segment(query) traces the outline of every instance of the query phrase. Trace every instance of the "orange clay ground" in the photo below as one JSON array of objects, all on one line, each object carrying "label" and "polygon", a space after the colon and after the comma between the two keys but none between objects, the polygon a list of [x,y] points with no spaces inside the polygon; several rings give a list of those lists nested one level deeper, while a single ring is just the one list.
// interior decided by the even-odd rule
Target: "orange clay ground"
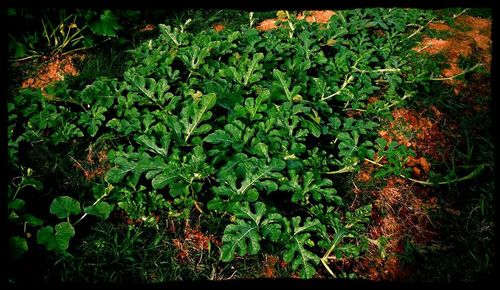
[{"label": "orange clay ground", "polygon": [[[201,232],[199,228],[191,228],[190,224],[186,223],[183,233],[183,236],[171,240],[178,253],[177,256],[177,260],[182,263],[185,263],[193,259],[193,254],[198,253],[205,251],[209,251],[211,242],[217,246],[221,246],[221,242],[211,235],[207,235]],[[175,224],[172,224],[173,228],[168,229],[175,231]]]},{"label": "orange clay ground", "polygon": [[[469,56],[473,54],[478,56],[487,70],[490,70],[491,62],[491,54],[490,50],[491,44],[491,21],[471,16],[460,16],[456,18],[455,24],[466,29],[459,29],[453,28],[446,24],[440,23],[429,23],[428,28],[433,30],[450,32],[452,36],[445,39],[441,39],[431,38],[424,35],[421,45],[414,50],[434,55],[440,53],[447,57],[449,68],[442,69],[442,77],[451,77],[462,72],[462,70],[459,66],[460,58]],[[458,94],[465,86],[462,81],[452,79],[444,82],[453,86],[455,94]]]},{"label": "orange clay ground", "polygon": [[[327,23],[334,14],[335,16],[335,12],[330,10],[325,10],[321,11],[316,11],[302,12],[295,16],[300,20],[305,18],[306,21],[310,23],[314,22],[319,23]],[[283,17],[275,18],[271,19],[267,19],[259,23],[255,28],[260,31],[265,31],[277,28],[278,27],[276,23],[278,21],[286,22],[287,18],[283,15]]]},{"label": "orange clay ground", "polygon": [[51,59],[46,60],[41,66],[37,72],[36,76],[27,79],[22,82],[21,87],[24,88],[39,88],[43,90],[50,84],[56,81],[63,80],[65,75],[69,75],[74,76],[78,74],[78,72],[74,65],[73,59],[82,59],[85,57],[82,55],[73,54],[75,55],[58,56]]}]

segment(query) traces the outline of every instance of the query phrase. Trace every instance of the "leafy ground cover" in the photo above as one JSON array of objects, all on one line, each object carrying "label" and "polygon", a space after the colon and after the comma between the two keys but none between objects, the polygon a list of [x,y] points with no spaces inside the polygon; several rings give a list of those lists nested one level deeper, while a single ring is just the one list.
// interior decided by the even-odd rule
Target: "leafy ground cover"
[{"label": "leafy ground cover", "polygon": [[[120,37],[120,14],[109,11],[94,13],[78,11],[71,15],[90,18],[90,27],[108,46],[89,47],[63,55],[50,48],[47,56],[28,62],[41,64],[26,70],[30,63],[15,61],[11,68],[8,102],[8,167],[7,209],[9,248],[9,282],[22,284],[26,270],[33,274],[33,281],[120,282],[161,282],[175,280],[220,280],[240,278],[336,278],[420,281],[477,281],[491,274],[494,257],[493,150],[490,115],[491,22],[488,11],[467,9],[429,10],[394,8],[327,11],[278,11],[251,13],[236,11],[180,12],[154,23],[128,23],[134,32]],[[66,24],[68,29],[80,27],[75,23]],[[142,14],[122,11],[125,16]]]}]

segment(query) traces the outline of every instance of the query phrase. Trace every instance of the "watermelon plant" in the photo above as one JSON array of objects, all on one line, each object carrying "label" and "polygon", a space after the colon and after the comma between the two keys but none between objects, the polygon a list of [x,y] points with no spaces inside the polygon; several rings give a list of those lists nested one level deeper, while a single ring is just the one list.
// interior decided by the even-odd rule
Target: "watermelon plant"
[{"label": "watermelon plant", "polygon": [[[260,253],[270,244],[279,247],[282,259],[303,278],[313,278],[321,265],[332,275],[336,275],[329,265],[330,255],[355,257],[368,248],[366,229],[371,213],[370,204],[352,210],[345,202],[341,176],[358,170],[365,159],[385,158],[385,163],[378,174],[410,176],[404,165],[413,151],[395,142],[389,143],[378,137],[377,130],[382,119],[389,116],[391,108],[399,106],[431,83],[427,60],[411,49],[417,40],[408,36],[432,17],[430,10],[378,9],[341,10],[325,25],[289,18],[289,24],[272,31],[260,32],[247,23],[238,30],[189,32],[189,21],[178,27],[160,24],[158,37],[142,43],[130,51],[131,59],[122,78],[99,78],[80,91],[74,91],[61,84],[49,89],[42,95],[41,91],[21,90],[8,100],[9,122],[9,164],[21,182],[9,186],[9,220],[26,231],[26,223],[37,230],[36,242],[59,254],[68,254],[78,224],[89,215],[106,220],[113,210],[123,210],[131,219],[141,219],[154,226],[153,213],[164,212],[171,218],[188,219],[193,211],[216,213],[224,227],[219,260],[225,262]],[[32,216],[24,201],[24,188],[30,186],[41,192],[43,183],[32,177],[33,166],[40,169],[35,173],[42,176],[40,166],[29,164],[23,150],[39,153],[56,147],[63,154],[78,155],[79,149],[104,148],[109,167],[105,174],[65,192],[58,191],[47,195],[52,200],[45,210],[53,215],[46,218]],[[12,247],[22,252],[28,250],[26,239],[17,234],[11,238]],[[367,101],[373,95],[379,96],[379,102]]]}]

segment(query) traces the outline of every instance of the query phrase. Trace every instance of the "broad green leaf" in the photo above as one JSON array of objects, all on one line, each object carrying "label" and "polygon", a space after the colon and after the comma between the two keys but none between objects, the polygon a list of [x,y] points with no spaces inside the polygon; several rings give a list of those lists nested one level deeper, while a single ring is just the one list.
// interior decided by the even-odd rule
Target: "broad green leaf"
[{"label": "broad green leaf", "polygon": [[46,226],[38,230],[37,235],[37,243],[43,245],[50,251],[65,251],[69,246],[69,242],[71,238],[75,235],[75,231],[73,227],[70,223],[66,222],[62,222],[55,226],[55,232],[53,226]]},{"label": "broad green leaf", "polygon": [[236,224],[231,224],[225,227],[222,243],[220,259],[224,262],[228,262],[234,259],[235,251],[239,256],[243,256],[247,254],[254,255],[258,253],[260,249],[260,245],[259,242],[261,238],[258,233],[259,225],[246,222],[243,220],[237,220]]},{"label": "broad green leaf", "polygon": [[293,228],[293,234],[296,235],[300,233],[310,231],[317,230],[320,226],[321,225],[320,221],[316,219],[312,220],[311,219],[310,217],[307,217],[304,221],[302,226],[300,225],[301,221],[301,217],[295,217],[291,219],[291,220]]},{"label": "broad green leaf", "polygon": [[18,211],[24,208],[25,202],[24,200],[20,199],[16,199],[11,201],[8,203],[8,209],[11,210],[16,210]]},{"label": "broad green leaf", "polygon": [[260,224],[260,222],[263,216],[266,212],[266,206],[264,203],[260,202],[256,202],[254,205],[255,213],[253,213],[248,202],[243,202],[240,207],[236,210],[235,215],[236,217],[246,219],[251,221],[255,224]]},{"label": "broad green leaf", "polygon": [[320,137],[321,133],[321,128],[318,124],[308,120],[303,120],[303,127],[307,129],[313,136],[317,138]]},{"label": "broad green leaf", "polygon": [[55,239],[54,230],[52,226],[46,226],[42,228],[40,228],[37,232],[37,243],[40,244],[45,245],[48,251],[49,250],[53,250],[55,249],[57,245]]},{"label": "broad green leaf", "polygon": [[232,141],[233,141],[231,136],[223,130],[222,130],[219,129],[214,132],[208,135],[204,138],[204,141],[209,143],[216,144],[222,143],[223,145],[227,145],[232,143]]},{"label": "broad green leaf", "polygon": [[[153,158],[148,154],[144,152],[138,153],[130,153],[124,154],[122,153],[111,160],[116,165],[107,171],[105,178],[106,181],[114,184],[118,183],[124,179],[133,186],[136,186],[142,174],[149,171],[154,170],[158,173],[160,169],[166,169],[166,164],[161,157],[157,157]],[[129,178],[124,178],[130,173]]]},{"label": "broad green leaf", "polygon": [[24,253],[28,251],[28,245],[26,239],[22,237],[16,236],[14,236],[9,238],[9,252],[11,259],[16,260],[18,260]]},{"label": "broad green leaf", "polygon": [[[283,170],[286,165],[284,161],[274,158],[267,165],[265,160],[254,158],[256,157],[251,157],[243,162],[235,164],[219,172],[218,176],[218,180],[222,184],[213,189],[218,196],[232,199],[236,201],[241,201],[245,200],[250,201],[254,201],[258,199],[259,192],[270,193],[278,189],[276,182],[282,175],[278,172]],[[238,187],[237,183],[239,177],[237,172],[241,172],[241,177],[243,179]]]},{"label": "broad green leaf", "polygon": [[261,227],[262,235],[264,238],[268,238],[270,241],[274,242],[278,241],[281,236],[282,232],[282,223],[284,218],[279,214],[277,213],[272,213],[267,215],[265,219],[261,222]]},{"label": "broad green leaf", "polygon": [[250,138],[253,134],[253,132],[248,130],[242,122],[238,120],[234,120],[230,123],[225,125],[223,130],[217,130],[213,133],[208,135],[204,140],[209,143],[218,144],[224,149],[230,146],[237,151],[241,151]]},{"label": "broad green leaf", "polygon": [[292,264],[292,269],[297,271],[300,267],[300,272],[301,278],[309,279],[313,277],[316,272],[315,266],[319,264],[320,259],[316,254],[305,248],[307,245],[312,243],[310,232],[316,232],[320,230],[321,223],[316,219],[311,221],[310,217],[305,219],[302,226],[300,225],[301,221],[301,217],[295,217],[291,219],[291,227],[288,231],[292,230],[293,234],[291,234],[288,242],[286,245],[286,250],[283,257],[286,262]]},{"label": "broad green leaf", "polygon": [[145,146],[148,150],[152,152],[160,155],[164,157],[168,157],[168,152],[170,144],[170,134],[166,134],[162,136],[161,141],[162,144],[161,147],[156,144],[156,140],[154,137],[145,135],[140,135],[137,139],[138,143],[139,143]]},{"label": "broad green leaf", "polygon": [[187,142],[193,134],[202,134],[207,132],[210,128],[207,131],[206,127],[200,132],[195,131],[201,123],[208,120],[212,117],[212,113],[209,110],[215,105],[216,101],[216,95],[212,93],[206,95],[202,96],[200,101],[195,101],[187,105],[181,112],[181,117],[180,122],[184,127],[184,142],[188,143]]},{"label": "broad green leaf", "polygon": [[257,201],[254,205],[255,213],[252,211],[248,202],[244,202],[240,206],[236,207],[234,213],[237,218],[236,223],[228,225],[224,230],[224,234],[222,239],[223,245],[221,249],[221,261],[228,262],[234,259],[235,253],[239,256],[243,256],[247,254],[254,255],[258,253],[260,249],[260,242],[263,236],[268,237],[273,241],[277,241],[281,233],[281,227],[280,223],[283,218],[278,214],[270,214],[265,216],[267,210],[265,204]]},{"label": "broad green leaf", "polygon": [[247,97],[244,102],[244,105],[238,104],[234,106],[233,110],[234,116],[245,118],[249,118],[251,121],[258,120],[262,119],[265,113],[268,108],[267,101],[269,100],[271,93],[268,89],[264,90],[257,91],[258,94],[256,98],[252,97]]},{"label": "broad green leaf", "polygon": [[52,140],[54,144],[55,145],[59,145],[58,144],[67,142],[76,138],[74,137],[83,137],[84,135],[80,128],[79,128],[74,124],[67,122],[63,122],[61,127],[52,135]]},{"label": "broad green leaf", "polygon": [[67,196],[60,196],[56,198],[55,197],[51,204],[50,209],[50,213],[51,213],[57,216],[58,218],[63,219],[67,218],[71,215],[76,215],[81,213],[80,203],[71,197]]},{"label": "broad green leaf", "polygon": [[69,246],[69,241],[73,236],[74,238],[75,232],[74,227],[68,222],[64,222],[57,224],[55,227],[55,237],[57,245],[57,248],[61,250],[66,250]]},{"label": "broad green leaf", "polygon": [[206,45],[203,48],[195,44],[188,47],[184,47],[180,49],[179,57],[186,66],[188,68],[193,71],[198,70],[201,65],[205,63],[205,59],[210,55],[211,48]]},{"label": "broad green leaf", "polygon": [[99,20],[92,23],[89,26],[92,31],[93,32],[98,35],[116,37],[117,33],[116,32],[122,28],[118,23],[118,18],[113,12],[109,10],[105,10],[101,15]]},{"label": "broad green leaf", "polygon": [[289,174],[291,179],[285,181],[280,187],[280,190],[294,192],[291,199],[293,203],[308,204],[312,198],[316,201],[324,200],[328,202],[334,202],[341,205],[342,199],[336,195],[336,190],[331,187],[333,183],[328,179],[321,179],[315,176],[313,172],[309,171],[302,175],[299,182],[299,176],[295,170],[290,170]]},{"label": "broad green leaf", "polygon": [[377,137],[376,142],[379,147],[379,148],[383,150],[387,145],[387,140],[386,140],[382,138],[378,138]]},{"label": "broad green leaf", "polygon": [[240,66],[240,71],[244,71],[243,78],[243,85],[246,86],[250,84],[254,83],[258,81],[262,78],[262,73],[258,72],[262,67],[262,65],[258,63],[264,58],[264,54],[262,53],[256,53],[258,54],[254,54],[251,61],[247,59],[244,61],[242,65],[246,64],[247,67]]},{"label": "broad green leaf", "polygon": [[294,86],[290,91],[290,87],[292,83],[291,78],[287,77],[284,73],[277,69],[273,69],[273,75],[276,80],[272,83],[271,88],[271,93],[274,99],[281,100],[286,100],[292,102],[295,96],[300,93],[301,87],[299,86]]},{"label": "broad green leaf", "polygon": [[27,214],[27,213],[23,215],[24,218],[27,223],[33,226],[38,226],[43,225],[44,221],[30,214]]},{"label": "broad green leaf", "polygon": [[255,153],[257,157],[264,158],[269,158],[268,149],[268,148],[267,144],[260,142],[253,146],[252,147],[251,151],[254,155]]},{"label": "broad green leaf", "polygon": [[188,37],[187,33],[183,32],[178,28],[176,27],[172,29],[171,25],[159,24],[159,28],[160,32],[166,36],[168,40],[173,41],[171,42],[177,46],[178,46],[182,45],[187,38]]},{"label": "broad green leaf", "polygon": [[300,274],[301,278],[308,279],[313,278],[314,274],[316,273],[315,266],[319,264],[320,258],[315,254],[305,248],[306,243],[310,240],[311,236],[308,232],[300,235],[295,235],[291,238],[291,242],[287,243],[287,249],[283,256],[284,260],[288,263],[292,262],[292,269],[295,271],[300,268]]},{"label": "broad green leaf", "polygon": [[173,171],[169,170],[170,171],[163,172],[159,174],[152,179],[152,185],[154,189],[161,189],[175,181],[175,180],[179,178],[178,172]]},{"label": "broad green leaf", "polygon": [[352,131],[351,134],[350,134],[346,132],[342,132],[337,135],[337,139],[340,141],[338,146],[339,150],[339,156],[342,157],[349,157],[354,155],[357,151],[358,147],[357,147],[359,139],[359,135],[356,131]]},{"label": "broad green leaf", "polygon": [[119,157],[115,159],[116,166],[112,168],[106,173],[106,181],[110,183],[117,183],[121,181],[125,176],[128,172],[132,171],[136,166],[137,165],[127,160],[128,159],[123,157]]},{"label": "broad green leaf", "polygon": [[239,86],[231,86],[226,79],[220,79],[216,81],[213,79],[204,79],[204,91],[207,93],[215,93],[217,97],[217,105],[225,108],[229,110],[234,110],[235,106],[239,106],[241,101],[243,100],[243,89]]},{"label": "broad green leaf", "polygon": [[114,207],[104,201],[99,201],[96,205],[87,207],[84,208],[84,212],[90,215],[92,215],[102,218],[100,219],[106,220]]},{"label": "broad green leaf", "polygon": [[21,187],[30,186],[34,188],[39,191],[43,189],[43,185],[39,180],[32,178],[24,178],[21,183],[20,185]]},{"label": "broad green leaf", "polygon": [[105,114],[108,108],[101,106],[92,106],[91,109],[81,114],[77,124],[79,124],[85,127],[87,127],[87,133],[92,137],[93,137],[97,134],[99,127],[105,120],[104,112]]}]

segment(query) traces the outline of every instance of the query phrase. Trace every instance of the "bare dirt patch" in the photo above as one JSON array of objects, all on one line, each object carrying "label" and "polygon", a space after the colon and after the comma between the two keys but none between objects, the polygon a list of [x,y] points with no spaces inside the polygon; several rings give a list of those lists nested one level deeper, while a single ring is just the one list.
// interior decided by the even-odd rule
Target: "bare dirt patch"
[{"label": "bare dirt patch", "polygon": [[[442,76],[447,78],[452,77],[464,71],[460,66],[460,57],[468,57],[474,53],[489,72],[491,65],[491,21],[483,18],[468,16],[458,16],[455,23],[461,28],[455,28],[443,23],[429,23],[428,28],[438,31],[447,31],[451,32],[451,36],[444,39],[437,39],[424,35],[421,44],[415,50],[427,53],[431,55],[441,53],[447,57],[449,67],[442,70]],[[448,84],[454,87],[457,95],[463,88],[463,82],[455,79],[444,80]]]},{"label": "bare dirt patch", "polygon": [[50,84],[57,81],[63,80],[65,75],[69,75],[74,76],[78,75],[78,71],[74,64],[74,59],[79,59],[81,60],[85,58],[85,56],[81,54],[71,54],[73,55],[59,56],[54,57],[46,61],[40,68],[37,72],[35,76],[27,79],[22,82],[21,88],[40,88],[43,92],[46,87]]},{"label": "bare dirt patch", "polygon": [[[295,17],[300,20],[304,19],[310,23],[328,23],[331,17],[335,15],[335,12],[331,10],[318,10],[314,11],[305,11],[298,13]],[[260,22],[255,28],[260,31],[265,31],[274,29],[278,28],[277,21],[285,22],[289,19],[285,17],[280,17],[282,18],[277,18],[267,19]]]},{"label": "bare dirt patch", "polygon": [[433,120],[425,115],[426,112],[416,112],[412,110],[404,108],[400,108],[393,110],[392,114],[395,120],[390,122],[387,128],[378,132],[380,136],[390,142],[394,140],[400,144],[411,148],[416,152],[432,157],[436,160],[443,160],[449,153],[447,149],[449,145],[445,135],[440,129],[438,120],[442,115],[438,108],[432,107],[431,112],[436,115],[437,120]]},{"label": "bare dirt patch", "polygon": [[225,29],[225,26],[221,24],[214,24],[212,28],[217,32],[219,32]]},{"label": "bare dirt patch", "polygon": [[412,269],[401,262],[399,256],[405,249],[405,240],[416,244],[425,245],[437,238],[437,233],[428,215],[428,209],[436,207],[436,198],[429,198],[429,189],[416,185],[405,179],[397,177],[387,178],[387,184],[381,189],[370,191],[375,200],[373,204],[372,217],[374,223],[369,230],[370,248],[369,253],[361,258],[354,266],[355,272],[366,275],[369,280],[404,280],[412,273]]}]

